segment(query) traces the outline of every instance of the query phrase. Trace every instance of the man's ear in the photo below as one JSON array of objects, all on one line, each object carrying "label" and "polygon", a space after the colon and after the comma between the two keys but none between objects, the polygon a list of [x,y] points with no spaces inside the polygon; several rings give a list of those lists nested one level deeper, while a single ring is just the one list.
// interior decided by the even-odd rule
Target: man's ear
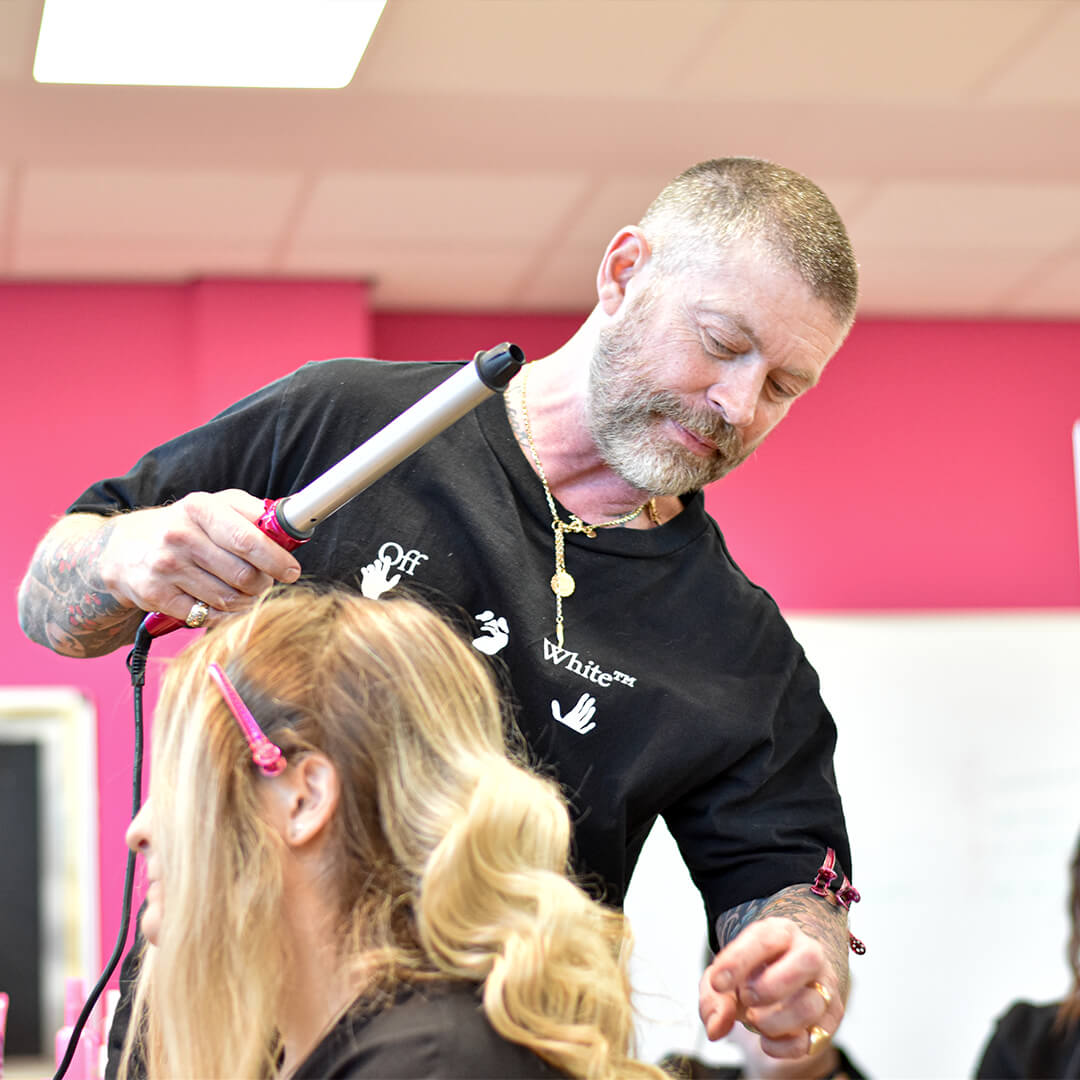
[{"label": "man's ear", "polygon": [[337,809],[340,798],[340,783],[337,771],[328,757],[321,753],[313,752],[305,755],[273,781],[275,785],[280,785],[278,823],[287,846],[296,849],[304,846],[322,835]]},{"label": "man's ear", "polygon": [[626,288],[631,278],[645,268],[651,257],[651,248],[642,230],[637,226],[626,226],[618,232],[608,245],[598,270],[597,287],[600,306],[605,313],[610,316],[615,314],[625,298]]}]

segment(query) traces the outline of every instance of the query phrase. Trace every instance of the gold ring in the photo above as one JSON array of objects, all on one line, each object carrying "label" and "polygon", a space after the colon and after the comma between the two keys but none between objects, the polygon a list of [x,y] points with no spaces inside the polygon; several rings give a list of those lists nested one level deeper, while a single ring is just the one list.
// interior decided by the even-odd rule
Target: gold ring
[{"label": "gold ring", "polygon": [[204,602],[200,600],[196,600],[193,604],[185,621],[185,625],[190,628],[199,628],[205,623],[209,613],[209,606]]},{"label": "gold ring", "polygon": [[816,991],[822,998],[824,1002],[826,1010],[831,1006],[832,1000],[832,995],[828,989],[820,981],[815,981],[810,984],[810,988]]},{"label": "gold ring", "polygon": [[830,1040],[830,1035],[825,1029],[818,1025],[813,1025],[808,1031],[810,1043],[809,1050],[809,1055],[817,1054]]}]

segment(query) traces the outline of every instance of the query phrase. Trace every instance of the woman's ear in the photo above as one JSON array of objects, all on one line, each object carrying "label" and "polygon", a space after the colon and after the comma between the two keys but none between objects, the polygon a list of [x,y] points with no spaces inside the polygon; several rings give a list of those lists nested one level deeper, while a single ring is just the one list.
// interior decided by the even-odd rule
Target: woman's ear
[{"label": "woman's ear", "polygon": [[287,846],[294,849],[302,847],[321,836],[337,809],[340,797],[340,784],[337,770],[327,756],[318,752],[311,752],[301,757],[268,785],[273,790],[271,796],[273,818]]},{"label": "woman's ear", "polygon": [[597,287],[600,306],[605,313],[610,316],[616,313],[624,300],[627,286],[631,278],[642,271],[651,258],[651,248],[642,230],[637,226],[626,226],[617,233],[607,247],[599,268],[597,278]]}]

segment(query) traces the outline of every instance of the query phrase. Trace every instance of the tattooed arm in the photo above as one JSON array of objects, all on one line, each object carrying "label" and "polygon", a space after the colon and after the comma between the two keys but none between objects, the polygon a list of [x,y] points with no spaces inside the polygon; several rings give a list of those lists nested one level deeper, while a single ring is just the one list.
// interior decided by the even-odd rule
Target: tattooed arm
[{"label": "tattooed arm", "polygon": [[716,921],[721,948],[701,979],[698,1008],[710,1039],[723,1037],[738,1020],[761,1033],[763,1050],[774,1057],[801,1057],[810,1049],[809,1029],[816,1024],[832,1035],[843,1017],[849,982],[847,958],[847,913],[830,896],[822,898],[812,893],[808,884],[788,887],[768,898],[751,901],[729,910]]},{"label": "tattooed arm", "polygon": [[106,517],[93,514],[73,514],[59,520],[39,544],[19,591],[19,622],[27,637],[65,656],[97,657],[132,641],[145,612],[158,611],[184,620],[196,599],[205,601],[215,613],[240,609],[276,581],[295,581],[301,572],[297,560],[254,527],[263,509],[262,501],[246,493],[234,490],[216,493],[194,493],[170,505]]},{"label": "tattooed arm", "polygon": [[37,548],[18,594],[19,624],[28,638],[62,655],[77,657],[99,656],[131,641],[144,613],[122,603],[104,583],[99,567],[102,552],[108,543],[116,519],[87,514],[76,514],[60,519],[45,536]]},{"label": "tattooed arm", "polygon": [[782,917],[792,920],[807,934],[819,942],[825,950],[827,962],[835,975],[841,995],[846,999],[849,982],[847,913],[830,896],[823,898],[813,893],[809,885],[795,885],[782,890],[768,898],[750,901],[729,910],[717,919],[717,932],[721,949],[734,940],[741,931],[753,922],[770,917]]}]

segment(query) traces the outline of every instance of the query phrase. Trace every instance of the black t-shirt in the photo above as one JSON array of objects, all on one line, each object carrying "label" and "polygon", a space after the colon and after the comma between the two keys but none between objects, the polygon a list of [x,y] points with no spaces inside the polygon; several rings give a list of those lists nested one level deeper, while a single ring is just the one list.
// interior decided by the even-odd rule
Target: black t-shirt
[{"label": "black t-shirt", "polygon": [[980,1080],[1048,1080],[1052,1078],[1080,1078],[1080,1027],[1075,1025],[1064,1034],[1053,1028],[1060,1003],[1036,1005],[1026,1001],[1017,1001],[997,1021],[995,1030],[984,1051],[975,1075]]},{"label": "black t-shirt", "polygon": [[294,1080],[351,1080],[358,1077],[385,1080],[463,1078],[470,1080],[548,1080],[564,1075],[523,1046],[503,1039],[492,1027],[482,1009],[474,987],[463,983],[402,994],[391,1008],[371,1014],[358,1007],[341,1019],[296,1071]]},{"label": "black t-shirt", "polygon": [[[832,764],[836,730],[819,694],[818,679],[771,598],[737,569],[699,491],[684,497],[684,511],[659,529],[600,529],[594,538],[567,535],[566,564],[578,587],[564,603],[565,647],[554,642],[553,533],[543,490],[515,440],[498,395],[465,416],[317,527],[313,539],[295,552],[308,577],[360,585],[378,593],[377,578],[439,602],[454,614],[514,692],[519,723],[537,765],[556,774],[570,800],[575,832],[575,864],[587,886],[612,904],[620,904],[641,847],[658,814],[664,817],[706,902],[710,932],[718,915],[735,905],[813,878],[828,846],[850,873],[848,844]],[[239,402],[217,418],[145,455],[128,475],[96,484],[72,505],[71,511],[103,512],[159,505],[191,492],[235,487],[273,499],[301,489],[456,370],[458,366],[343,359],[308,365]]]},{"label": "black t-shirt", "polygon": [[[661,1067],[672,1076],[673,1080],[744,1080],[757,1074],[740,1065],[711,1065],[690,1055],[672,1054],[666,1056],[660,1063]],[[844,1050],[834,1044],[834,1064],[831,1071],[820,1077],[820,1080],[868,1080],[865,1073],[859,1069]]]}]

